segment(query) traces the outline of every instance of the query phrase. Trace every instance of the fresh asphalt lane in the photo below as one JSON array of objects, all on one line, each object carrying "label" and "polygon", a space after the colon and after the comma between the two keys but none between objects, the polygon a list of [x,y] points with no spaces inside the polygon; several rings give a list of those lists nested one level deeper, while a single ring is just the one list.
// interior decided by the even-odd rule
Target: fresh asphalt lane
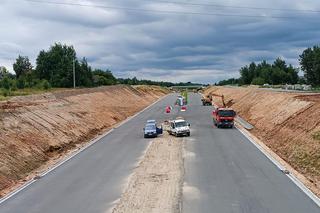
[{"label": "fresh asphalt lane", "polygon": [[190,104],[188,112],[183,115],[191,124],[191,137],[185,139],[185,174],[183,194],[182,212],[187,213],[299,213],[320,213],[320,208],[305,194],[282,172],[268,159],[236,129],[218,129],[213,126],[211,115],[212,107],[201,106],[200,96],[195,94],[189,94]]},{"label": "fresh asphalt lane", "polygon": [[183,193],[182,212],[187,213],[279,213],[319,213],[320,209],[292,182],[236,129],[219,129],[213,128],[211,117],[211,107],[205,107],[200,105],[200,96],[196,94],[189,94],[190,104],[186,112],[178,112],[176,108],[171,114],[164,114],[165,105],[173,105],[176,98],[176,93],[167,97],[116,129],[93,145],[0,205],[0,213],[89,213],[105,213],[109,211],[120,196],[125,186],[126,180],[132,172],[149,143],[151,139],[143,139],[142,130],[144,124],[147,119],[155,119],[162,121],[179,115],[185,117],[191,124],[191,137],[185,137],[185,173]]},{"label": "fresh asphalt lane", "polygon": [[127,179],[135,167],[152,139],[144,139],[142,130],[147,119],[156,119],[160,122],[169,117],[164,112],[166,105],[173,105],[177,95],[170,95],[119,127],[109,134],[76,156],[60,166],[14,196],[3,202],[0,206],[0,213],[74,213],[104,213],[108,212],[120,197],[125,185]]}]

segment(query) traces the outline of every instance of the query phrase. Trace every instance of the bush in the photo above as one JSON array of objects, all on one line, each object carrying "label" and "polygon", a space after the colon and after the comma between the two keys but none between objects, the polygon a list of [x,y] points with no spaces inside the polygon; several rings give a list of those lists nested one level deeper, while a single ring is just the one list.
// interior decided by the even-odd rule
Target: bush
[{"label": "bush", "polygon": [[18,89],[24,89],[26,85],[25,79],[20,77],[17,81],[17,85],[16,83]]},{"label": "bush", "polygon": [[251,84],[256,85],[263,85],[265,83],[264,79],[260,77],[257,77],[253,79],[251,83]]},{"label": "bush", "polygon": [[37,82],[35,86],[37,89],[41,89],[42,91],[42,89],[47,90],[51,88],[51,87],[50,83],[46,80],[44,80],[38,81],[40,80],[36,81]]},{"label": "bush", "polygon": [[6,90],[10,90],[11,88],[10,79],[8,77],[4,77],[1,82],[1,86]]},{"label": "bush", "polygon": [[3,89],[2,91],[2,95],[5,97],[10,96],[11,92],[10,89]]},{"label": "bush", "polygon": [[12,91],[16,91],[17,89],[17,81],[15,79],[11,79],[10,82],[10,87]]},{"label": "bush", "polygon": [[47,90],[51,88],[51,87],[50,83],[46,80],[43,80],[42,83],[44,89]]}]

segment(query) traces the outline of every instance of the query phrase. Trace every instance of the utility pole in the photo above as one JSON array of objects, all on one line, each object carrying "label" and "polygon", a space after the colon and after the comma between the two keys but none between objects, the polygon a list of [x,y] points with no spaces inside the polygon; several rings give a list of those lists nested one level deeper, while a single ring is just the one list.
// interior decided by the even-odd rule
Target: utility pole
[{"label": "utility pole", "polygon": [[75,59],[73,59],[73,87],[76,88],[75,75]]}]

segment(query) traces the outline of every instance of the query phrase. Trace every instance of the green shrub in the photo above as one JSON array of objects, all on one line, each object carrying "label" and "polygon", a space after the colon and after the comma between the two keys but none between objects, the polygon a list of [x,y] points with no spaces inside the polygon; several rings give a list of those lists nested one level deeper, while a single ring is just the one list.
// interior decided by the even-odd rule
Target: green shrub
[{"label": "green shrub", "polygon": [[17,81],[15,79],[11,79],[10,82],[11,91],[16,91],[17,89]]},{"label": "green shrub", "polygon": [[6,90],[10,90],[11,87],[10,80],[8,77],[4,77],[1,82],[2,87]]},{"label": "green shrub", "polygon": [[263,85],[265,83],[264,79],[260,77],[257,77],[253,79],[251,83],[251,84],[256,85]]},{"label": "green shrub", "polygon": [[51,87],[50,83],[46,80],[44,80],[42,81],[43,89],[47,90],[51,88]]},{"label": "green shrub", "polygon": [[2,94],[5,98],[6,97],[10,96],[11,93],[10,89],[4,89],[2,90]]},{"label": "green shrub", "polygon": [[20,77],[17,81],[17,88],[20,89],[24,89],[26,85],[25,79]]},{"label": "green shrub", "polygon": [[40,81],[38,80],[35,86],[36,89],[44,90],[42,89],[47,90],[51,88],[51,87],[50,83],[46,80],[42,80]]}]

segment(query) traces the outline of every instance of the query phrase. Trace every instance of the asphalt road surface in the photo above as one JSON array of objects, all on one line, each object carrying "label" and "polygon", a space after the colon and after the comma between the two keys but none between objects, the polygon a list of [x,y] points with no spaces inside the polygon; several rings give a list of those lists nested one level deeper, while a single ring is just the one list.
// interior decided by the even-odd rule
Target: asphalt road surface
[{"label": "asphalt road surface", "polygon": [[219,129],[214,126],[210,115],[212,107],[201,106],[199,95],[191,95],[190,100],[189,113],[186,113],[185,118],[189,120],[192,126],[192,137],[184,139],[186,143],[185,148],[186,155],[185,162],[185,182],[183,198],[183,212],[188,213],[269,213],[320,213],[320,208],[305,194],[281,171],[236,129]]},{"label": "asphalt road surface", "polygon": [[196,94],[190,94],[190,104],[186,112],[180,112],[176,109],[170,114],[164,114],[165,106],[173,104],[177,95],[170,95],[119,127],[90,147],[20,192],[0,205],[0,213],[105,213],[109,211],[120,197],[127,179],[146,149],[151,140],[143,138],[142,129],[147,119],[156,119],[161,122],[166,119],[180,115],[186,118],[191,124],[191,137],[185,139],[185,180],[182,207],[183,212],[190,213],[203,212],[214,213],[252,213],[320,213],[320,208],[308,197],[259,151],[236,129],[214,129],[210,118],[211,108],[200,105],[200,96]]}]

